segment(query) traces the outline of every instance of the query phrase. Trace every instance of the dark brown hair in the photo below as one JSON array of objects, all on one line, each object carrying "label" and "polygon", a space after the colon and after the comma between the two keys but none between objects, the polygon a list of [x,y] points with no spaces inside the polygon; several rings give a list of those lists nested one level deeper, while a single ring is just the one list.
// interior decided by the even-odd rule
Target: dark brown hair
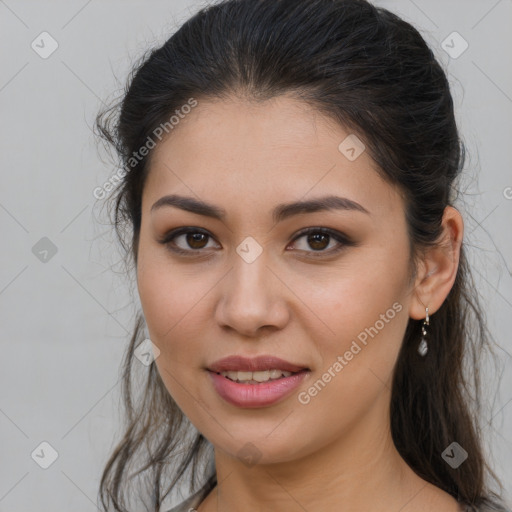
[{"label": "dark brown hair", "polygon": [[[121,98],[98,114],[94,128],[100,138],[116,150],[119,166],[127,172],[112,198],[113,221],[129,266],[137,263],[142,191],[149,168],[149,155],[136,161],[130,160],[154,132],[193,97],[198,101],[235,96],[259,102],[287,93],[315,108],[360,137],[383,178],[403,190],[411,251],[411,279],[423,249],[438,243],[444,209],[458,198],[456,179],[464,168],[465,150],[456,126],[453,102],[446,75],[418,30],[399,17],[364,0],[226,0],[203,8],[186,22],[160,47],[149,50],[134,67]],[[393,440],[401,456],[418,475],[474,508],[486,504],[499,506],[498,496],[490,490],[489,475],[500,483],[486,462],[482,445],[480,363],[484,350],[493,355],[491,339],[468,265],[464,241],[455,283],[440,309],[431,317],[429,352],[421,359],[416,350],[422,322],[410,318],[393,376],[390,416]],[[134,350],[144,338],[144,319],[140,311],[123,364],[123,389],[126,414],[126,432],[105,466],[99,490],[104,510],[128,511],[125,499],[132,478],[144,474],[151,510],[157,511],[164,497],[189,473],[190,491],[209,477],[205,462],[211,454],[211,444],[191,425],[167,391],[153,362],[146,371],[144,389],[137,403],[132,396]],[[454,470],[440,455],[455,440],[469,453],[467,460]],[[132,464],[136,474],[127,475]]]}]

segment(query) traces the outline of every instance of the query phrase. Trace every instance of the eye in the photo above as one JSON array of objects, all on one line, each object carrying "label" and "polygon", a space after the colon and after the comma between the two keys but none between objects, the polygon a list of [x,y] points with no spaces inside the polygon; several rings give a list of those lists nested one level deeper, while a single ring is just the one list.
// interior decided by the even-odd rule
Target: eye
[{"label": "eye", "polygon": [[[316,257],[320,257],[326,255],[331,255],[339,252],[347,246],[351,246],[356,245],[347,236],[340,232],[327,228],[316,227],[312,228],[307,228],[299,232],[292,242],[292,244],[304,237],[306,244],[313,250],[303,249],[299,251],[313,253],[309,256]],[[159,242],[169,248],[172,252],[187,256],[199,255],[203,252],[202,249],[208,248],[208,241],[213,238],[208,232],[200,228],[190,227],[184,227],[173,230],[164,236]],[[325,250],[333,240],[337,242],[337,246],[328,250]],[[183,236],[182,247],[176,243]]]},{"label": "eye", "polygon": [[[311,256],[315,257],[334,254],[340,252],[346,246],[355,245],[347,236],[337,231],[327,228],[318,227],[314,228],[308,228],[300,232],[292,242],[305,238],[305,245],[311,247],[314,251],[308,251],[308,249],[299,249],[308,252],[319,253],[321,254],[312,254]],[[337,242],[337,246],[328,250],[325,250],[333,240]]]},{"label": "eye", "polygon": [[[208,239],[213,237],[200,228],[188,227],[183,228],[179,228],[168,233],[160,243],[164,244],[172,251],[179,254],[187,255],[187,256],[194,252],[198,252],[206,247]],[[184,244],[190,248],[193,250],[177,246],[175,241],[181,237],[183,237]]]}]

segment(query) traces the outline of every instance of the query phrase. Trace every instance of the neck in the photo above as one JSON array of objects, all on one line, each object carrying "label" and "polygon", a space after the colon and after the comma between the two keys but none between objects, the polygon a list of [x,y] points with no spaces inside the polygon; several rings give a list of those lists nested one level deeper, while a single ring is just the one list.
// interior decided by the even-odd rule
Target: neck
[{"label": "neck", "polygon": [[[421,505],[416,496],[441,491],[419,477],[407,465],[394,446],[388,424],[383,428],[374,426],[379,424],[367,419],[342,436],[300,457],[289,456],[289,460],[276,462],[266,458],[266,462],[249,466],[239,459],[216,447],[215,454],[217,485],[201,505],[198,511],[219,510],[226,512],[237,512],[241,510],[276,512],[294,512],[306,510],[320,510],[327,512],[358,510],[387,511],[393,509],[399,510],[410,502]],[[415,508],[422,511],[422,505]]]}]

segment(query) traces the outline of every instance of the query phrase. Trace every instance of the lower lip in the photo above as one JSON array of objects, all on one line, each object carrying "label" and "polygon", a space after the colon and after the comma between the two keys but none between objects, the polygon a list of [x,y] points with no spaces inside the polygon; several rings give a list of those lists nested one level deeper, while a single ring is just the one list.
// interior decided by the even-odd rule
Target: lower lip
[{"label": "lower lip", "polygon": [[299,386],[309,372],[307,369],[289,376],[259,384],[252,384],[238,383],[211,371],[207,371],[210,375],[215,389],[222,398],[231,404],[239,407],[252,408],[262,407],[274,404],[283,399]]}]

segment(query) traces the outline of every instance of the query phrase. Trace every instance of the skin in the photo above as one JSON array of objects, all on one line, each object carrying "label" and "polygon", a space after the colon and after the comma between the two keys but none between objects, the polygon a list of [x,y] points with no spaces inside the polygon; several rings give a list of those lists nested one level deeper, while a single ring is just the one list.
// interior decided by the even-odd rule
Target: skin
[{"label": "skin", "polygon": [[[398,189],[381,180],[367,151],[351,162],[337,148],[350,133],[298,100],[283,96],[257,104],[238,98],[220,101],[202,100],[154,150],[142,201],[142,221],[138,251],[137,280],[139,294],[151,339],[161,352],[155,361],[166,388],[190,421],[214,446],[218,485],[201,504],[198,512],[273,511],[288,512],[321,510],[418,511],[460,511],[455,498],[417,476],[399,455],[391,439],[389,414],[392,374],[409,318],[424,319],[427,305],[432,322],[455,281],[464,224],[457,210],[447,206],[443,219],[443,245],[425,253],[417,268],[416,280],[409,280],[409,249],[402,196]],[[254,355],[271,354],[312,369],[298,390],[277,404],[254,409],[240,408],[227,403],[215,392],[205,367],[230,354]],[[403,307],[306,406],[296,396],[317,381],[367,326],[372,326],[396,301]],[[334,194],[359,202],[371,215],[346,209],[300,214],[274,225],[270,212],[279,203]],[[150,212],[151,206],[167,193],[192,196],[226,209],[224,222],[169,206]],[[305,235],[294,241],[297,231],[310,227],[328,227],[346,235],[357,244],[344,246],[337,254],[323,255],[339,245],[331,236],[313,246]],[[177,255],[159,241],[172,229],[184,226],[200,227],[210,235],[195,242],[184,234],[174,239],[175,245],[194,254],[190,257]],[[262,247],[262,253],[249,265],[235,250],[248,235]],[[239,459],[238,453],[249,441],[257,447],[260,459],[252,466]]]}]

